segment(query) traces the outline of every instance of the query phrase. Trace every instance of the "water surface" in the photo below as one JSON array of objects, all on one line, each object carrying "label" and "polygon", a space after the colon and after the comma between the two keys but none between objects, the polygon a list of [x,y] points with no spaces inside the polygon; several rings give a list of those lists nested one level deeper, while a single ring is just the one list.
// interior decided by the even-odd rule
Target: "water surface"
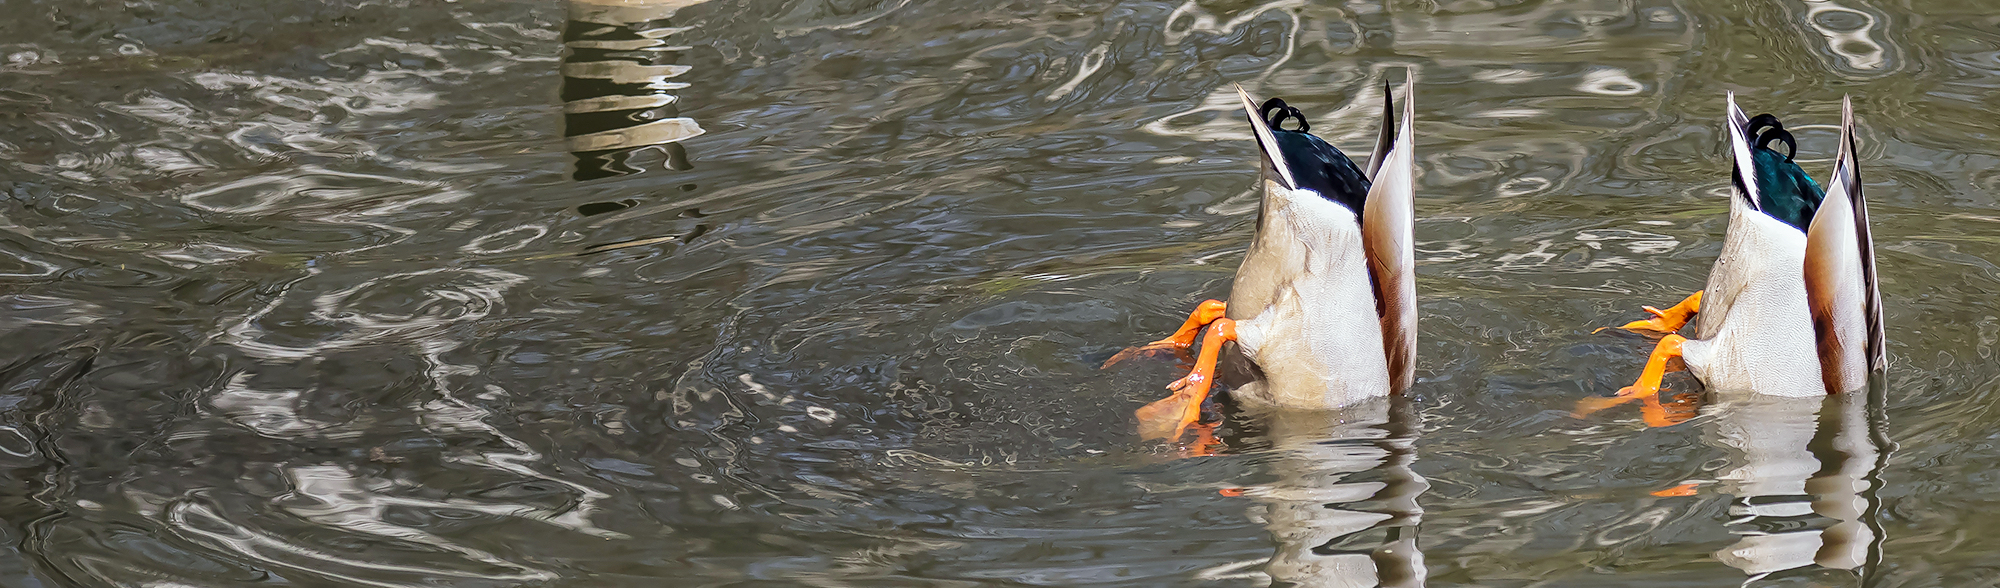
[{"label": "water surface", "polygon": [[[0,586],[1159,586],[1163,585],[1698,586],[1975,586],[2000,575],[1991,486],[2000,480],[1996,291],[2000,286],[2000,148],[1994,145],[2000,21],[1984,2],[1858,0],[1490,2],[940,2],[928,0],[525,2],[19,2],[0,11]],[[1168,332],[1199,300],[1223,296],[1254,224],[1254,157],[1231,84],[1300,106],[1321,135],[1359,157],[1371,143],[1382,81],[1417,77],[1419,382],[1404,400],[1337,414],[1231,415],[1221,455],[1189,459],[1133,438],[1130,414],[1176,375],[1166,360],[1097,369],[1112,352]],[[1591,332],[1698,290],[1720,244],[1727,206],[1721,96],[1732,89],[1747,110],[1786,116],[1809,172],[1825,177],[1843,95],[1854,96],[1888,327],[1890,369],[1875,399],[1715,405],[1689,424],[1648,430],[1631,408],[1571,419],[1574,402],[1630,383],[1650,346],[1643,338]]]}]

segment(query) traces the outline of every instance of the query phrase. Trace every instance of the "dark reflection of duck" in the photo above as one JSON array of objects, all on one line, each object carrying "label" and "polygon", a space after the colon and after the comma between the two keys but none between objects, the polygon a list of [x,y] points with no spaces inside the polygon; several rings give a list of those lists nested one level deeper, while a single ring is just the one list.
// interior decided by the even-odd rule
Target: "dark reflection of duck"
[{"label": "dark reflection of duck", "polygon": [[[1163,349],[1184,353],[1205,329],[1201,354],[1189,375],[1168,387],[1177,393],[1138,410],[1142,437],[1176,439],[1199,420],[1225,343],[1230,342],[1273,385],[1235,390],[1231,395],[1250,404],[1305,409],[1337,408],[1403,390],[1412,382],[1416,316],[1414,287],[1413,210],[1413,87],[1406,83],[1403,126],[1396,128],[1393,101],[1386,99],[1381,129],[1366,174],[1340,151],[1312,134],[1301,112],[1276,98],[1257,106],[1247,92],[1237,89],[1262,154],[1263,198],[1256,234],[1233,283],[1229,303],[1206,300],[1172,337],[1113,356],[1106,366],[1137,354]],[[1287,118],[1299,121],[1297,131],[1281,128]]]},{"label": "dark reflection of duck", "polygon": [[[1737,397],[1749,392],[1771,396],[1811,398],[1865,388],[1870,374],[1883,370],[1885,360],[1880,300],[1866,206],[1859,181],[1851,102],[1844,100],[1839,149],[1831,181],[1823,191],[1793,160],[1797,144],[1776,117],[1767,114],[1748,119],[1729,95],[1727,125],[1734,160],[1730,220],[1722,250],[1703,290],[1668,310],[1647,309],[1655,318],[1624,324],[1625,330],[1665,332],[1636,383],[1612,398],[1585,400],[1579,407],[1580,415],[1635,399],[1646,401],[1647,422],[1658,427],[1684,421],[1689,412],[1668,415],[1656,399],[1670,359],[1679,358],[1708,388]],[[1692,316],[1697,324],[1695,338],[1674,335]],[[1789,150],[1781,154],[1770,146],[1782,142]]]},{"label": "dark reflection of duck", "polygon": [[1430,485],[1410,468],[1415,460],[1416,418],[1404,398],[1377,397],[1333,411],[1270,410],[1258,418],[1272,447],[1270,466],[1276,481],[1243,492],[1262,506],[1262,519],[1279,545],[1265,570],[1280,585],[1307,587],[1422,587],[1426,573],[1417,539],[1423,511],[1416,501]]},{"label": "dark reflection of duck", "polygon": [[1815,398],[1792,398],[1760,395],[1729,401],[1704,428],[1712,441],[1733,453],[1729,469],[1720,475],[1720,489],[1734,497],[1730,510],[1732,531],[1741,537],[1736,543],[1713,554],[1719,560],[1757,579],[1820,568],[1850,570],[1867,579],[1879,561],[1881,541],[1874,498],[1884,449],[1866,392]]},{"label": "dark reflection of duck", "polygon": [[693,167],[681,142],[705,132],[693,119],[679,116],[677,92],[688,84],[669,80],[685,73],[689,67],[675,63],[688,47],[674,45],[664,39],[682,29],[669,26],[666,20],[678,10],[707,0],[571,0],[568,5],[569,21],[564,27],[563,40],[566,50],[562,66],[565,133],[569,147],[577,162],[573,177],[580,181],[639,173],[646,170],[633,164],[634,156],[646,151],[657,151],[666,167],[683,170]]}]

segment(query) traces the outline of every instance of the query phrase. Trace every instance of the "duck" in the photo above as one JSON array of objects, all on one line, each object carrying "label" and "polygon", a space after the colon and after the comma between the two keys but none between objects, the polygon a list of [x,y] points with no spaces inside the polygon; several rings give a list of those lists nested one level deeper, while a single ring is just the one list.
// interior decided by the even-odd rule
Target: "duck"
[{"label": "duck", "polygon": [[1200,338],[1200,352],[1187,375],[1168,385],[1174,394],[1135,410],[1141,438],[1177,441],[1191,429],[1212,432],[1214,424],[1197,426],[1221,362],[1248,381],[1231,389],[1231,398],[1256,406],[1303,409],[1332,409],[1403,392],[1413,383],[1417,317],[1414,271],[1414,193],[1413,112],[1414,78],[1405,83],[1400,128],[1388,83],[1383,86],[1383,119],[1366,169],[1315,134],[1302,112],[1276,97],[1259,104],[1240,85],[1236,88],[1260,154],[1261,198],[1254,236],[1234,278],[1228,299],[1202,301],[1171,337],[1119,352],[1104,363],[1105,368],[1135,356],[1168,350],[1185,358]]},{"label": "duck", "polygon": [[[1823,188],[1796,163],[1797,141],[1774,114],[1745,117],[1732,91],[1726,95],[1726,123],[1732,160],[1729,219],[1723,246],[1703,288],[1666,310],[1643,307],[1653,317],[1624,324],[1618,329],[1660,336],[1637,381],[1612,397],[1584,399],[1576,411],[1580,416],[1638,399],[1648,426],[1670,426],[1691,417],[1687,410],[1669,411],[1657,402],[1662,379],[1675,357],[1711,393],[1737,399],[1747,393],[1781,397],[1821,397],[1865,388],[1873,374],[1884,372],[1886,362],[1881,304],[1868,211],[1859,175],[1852,98],[1844,96],[1838,149],[1830,179]],[[1692,321],[1692,337],[1678,333]]]}]

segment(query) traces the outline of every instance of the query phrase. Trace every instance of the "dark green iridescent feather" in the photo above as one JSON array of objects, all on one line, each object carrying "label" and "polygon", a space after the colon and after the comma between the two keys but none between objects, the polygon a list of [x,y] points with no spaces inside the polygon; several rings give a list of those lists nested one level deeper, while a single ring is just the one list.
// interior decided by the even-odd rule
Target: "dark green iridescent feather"
[{"label": "dark green iridescent feather", "polygon": [[1803,231],[1807,229],[1825,195],[1821,186],[1807,175],[1805,171],[1780,152],[1756,145],[1752,150],[1753,169],[1759,194],[1759,208],[1768,215]]}]

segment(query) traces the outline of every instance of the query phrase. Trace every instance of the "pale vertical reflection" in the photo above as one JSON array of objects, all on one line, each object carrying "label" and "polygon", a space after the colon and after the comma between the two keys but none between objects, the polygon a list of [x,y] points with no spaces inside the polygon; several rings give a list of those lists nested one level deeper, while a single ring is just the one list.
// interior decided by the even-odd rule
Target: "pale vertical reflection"
[{"label": "pale vertical reflection", "polygon": [[[1807,6],[1806,23],[1824,37],[1830,51],[1844,60],[1850,68],[1864,70],[1881,70],[1886,64],[1886,49],[1874,40],[1873,33],[1881,21],[1873,14],[1837,3],[1831,0],[1804,0]],[[1838,30],[1828,24],[1828,19],[1835,15],[1847,15],[1858,20],[1861,25],[1847,30]]]},{"label": "pale vertical reflection", "polygon": [[690,47],[676,44],[670,39],[687,28],[670,26],[667,21],[677,10],[706,0],[573,0],[568,3],[568,20],[563,33],[562,93],[568,148],[577,160],[573,177],[579,181],[646,172],[632,158],[647,151],[657,152],[666,168],[683,170],[693,167],[682,142],[705,132],[695,120],[680,116],[676,91],[689,87],[687,83],[672,80],[688,72],[690,67],[676,63]]},{"label": "pale vertical reflection", "polygon": [[1746,572],[1752,581],[1812,566],[1851,571],[1866,578],[1877,559],[1873,554],[1881,542],[1872,498],[1881,451],[1867,406],[1867,393],[1850,393],[1823,399],[1798,399],[1758,396],[1721,405],[1709,431],[1716,442],[1733,450],[1733,465],[1721,477],[1723,492],[1733,495],[1731,528],[1741,539],[1714,554],[1719,561]]},{"label": "pale vertical reflection", "polygon": [[1418,587],[1424,585],[1426,573],[1417,539],[1423,512],[1417,501],[1430,485],[1414,471],[1416,423],[1407,403],[1399,399],[1380,399],[1337,411],[1275,411],[1261,419],[1274,450],[1270,466],[1277,481],[1244,492],[1260,504],[1264,522],[1279,546],[1264,569],[1274,582],[1301,587]]}]

